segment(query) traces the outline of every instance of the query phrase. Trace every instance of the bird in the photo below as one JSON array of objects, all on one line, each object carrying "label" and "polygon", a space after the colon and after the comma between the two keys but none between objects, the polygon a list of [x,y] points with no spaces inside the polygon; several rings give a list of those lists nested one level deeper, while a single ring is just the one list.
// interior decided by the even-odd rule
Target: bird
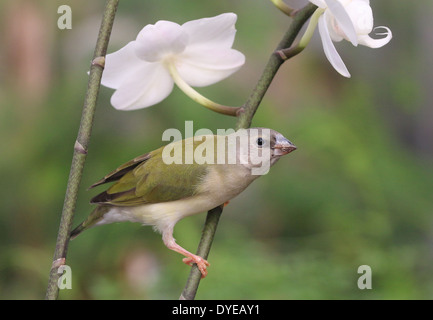
[{"label": "bird", "polygon": [[89,187],[89,189],[108,183],[115,182],[109,188],[92,198],[90,203],[97,205],[87,218],[70,233],[71,240],[78,236],[81,232],[92,227],[111,223],[127,221],[149,225],[162,234],[162,239],[166,247],[185,256],[183,262],[190,266],[196,264],[201,273],[202,278],[207,277],[209,262],[203,258],[188,251],[176,243],[173,233],[175,224],[180,220],[186,217],[208,211],[219,206],[223,206],[247,188],[254,180],[263,175],[283,156],[297,149],[293,143],[277,131],[266,128],[250,128],[235,131],[229,134],[195,136],[170,143],[153,151],[141,155],[122,165]]}]

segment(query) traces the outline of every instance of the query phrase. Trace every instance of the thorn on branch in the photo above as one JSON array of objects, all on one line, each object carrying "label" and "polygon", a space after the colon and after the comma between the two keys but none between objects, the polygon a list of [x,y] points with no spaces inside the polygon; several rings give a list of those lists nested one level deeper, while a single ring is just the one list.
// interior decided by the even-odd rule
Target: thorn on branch
[{"label": "thorn on branch", "polygon": [[288,48],[275,51],[276,54],[284,61],[285,61],[295,56],[304,50],[305,47],[303,46],[298,45]]},{"label": "thorn on branch", "polygon": [[74,150],[78,152],[79,153],[83,154],[87,154],[87,150],[84,148],[82,144],[78,142],[78,141],[77,139],[74,146]]},{"label": "thorn on branch", "polygon": [[244,107],[239,107],[237,111],[236,112],[236,117],[238,117],[245,112],[245,111]]},{"label": "thorn on branch", "polygon": [[300,10],[301,9],[295,9],[293,10],[292,10],[290,14],[288,15],[293,18],[297,15]]},{"label": "thorn on branch", "polygon": [[278,50],[276,51],[275,52],[276,56],[277,55],[284,61],[288,60],[288,58],[285,54],[283,50]]},{"label": "thorn on branch", "polygon": [[100,56],[93,59],[92,64],[93,65],[100,66],[103,70],[105,67],[105,58],[104,56]]},{"label": "thorn on branch", "polygon": [[60,258],[58,259],[54,261],[53,261],[51,269],[58,269],[60,266],[65,265],[66,260],[64,259],[66,258]]}]

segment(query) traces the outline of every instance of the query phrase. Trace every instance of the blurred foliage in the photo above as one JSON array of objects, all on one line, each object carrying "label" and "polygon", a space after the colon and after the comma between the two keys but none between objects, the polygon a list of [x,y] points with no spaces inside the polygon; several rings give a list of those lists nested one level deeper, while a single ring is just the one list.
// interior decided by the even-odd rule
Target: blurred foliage
[{"label": "blurred foliage", "polygon": [[[286,63],[278,73],[254,119],[253,125],[270,127],[284,133],[300,148],[285,158],[225,208],[210,255],[209,276],[200,284],[197,299],[429,299],[433,296],[432,255],[433,236],[432,169],[433,150],[432,71],[433,42],[429,41],[431,2],[371,2],[375,13],[375,25],[388,25],[395,35],[386,47],[375,50],[342,43],[336,45],[353,76],[348,80],[338,75],[327,62],[317,36],[302,54]],[[0,3],[0,91],[0,213],[0,299],[42,299],[45,293],[75,138],[77,133],[86,86],[88,71],[104,1],[14,1]],[[181,262],[181,256],[165,248],[158,233],[137,224],[123,223],[91,229],[70,243],[67,263],[73,270],[73,289],[60,291],[60,299],[178,299],[190,269]],[[258,78],[268,57],[289,24],[289,20],[266,0],[210,1],[148,1],[120,1],[109,52],[114,51],[133,39],[144,25],[161,19],[181,22],[231,11],[238,14],[236,48],[246,53],[246,66],[227,80],[199,91],[217,101],[229,105],[242,105]],[[126,160],[160,146],[162,133],[166,128],[177,128],[183,132],[184,120],[194,120],[195,129],[233,128],[235,119],[215,114],[191,102],[177,89],[162,103],[144,110],[121,112],[114,110],[108,103],[113,90],[101,88],[90,147],[79,195],[74,226],[90,212],[89,199],[101,190],[86,191],[87,187]],[[175,237],[181,245],[192,251],[197,247],[205,214],[181,220],[175,228]],[[73,12],[73,30],[58,30],[57,9],[60,4],[69,4]],[[359,265],[368,265],[372,268],[373,290],[358,290]]]}]

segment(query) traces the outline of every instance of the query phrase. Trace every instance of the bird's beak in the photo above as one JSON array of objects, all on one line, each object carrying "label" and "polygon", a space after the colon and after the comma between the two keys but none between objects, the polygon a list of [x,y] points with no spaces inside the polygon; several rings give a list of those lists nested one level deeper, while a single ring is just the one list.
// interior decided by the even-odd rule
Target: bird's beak
[{"label": "bird's beak", "polygon": [[290,141],[284,137],[282,136],[277,136],[276,142],[274,146],[274,155],[281,156],[289,153],[297,149],[297,147]]}]

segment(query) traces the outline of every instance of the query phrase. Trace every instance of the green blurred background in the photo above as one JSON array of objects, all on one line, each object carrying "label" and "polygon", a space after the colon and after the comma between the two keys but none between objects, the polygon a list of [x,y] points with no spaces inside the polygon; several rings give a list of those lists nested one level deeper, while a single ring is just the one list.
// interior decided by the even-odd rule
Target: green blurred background
[{"label": "green blurred background", "polygon": [[[433,74],[432,1],[371,1],[377,26],[390,26],[394,36],[389,44],[380,49],[356,48],[349,43],[337,43],[337,48],[352,75],[351,79],[342,78],[327,62],[317,33],[304,52],[288,62],[280,69],[253,121],[253,125],[270,127],[283,133],[298,145],[298,150],[280,161],[269,174],[259,179],[224,210],[209,258],[211,265],[208,276],[200,285],[196,299],[431,299],[433,295],[433,222],[432,183],[433,153]],[[105,1],[12,0],[0,3],[0,299],[44,299],[72,155],[87,84],[87,75]],[[72,290],[61,290],[59,299],[178,299],[191,269],[183,264],[180,255],[165,248],[160,235],[138,224],[122,223],[91,229],[70,243],[67,263],[72,269]],[[235,48],[246,54],[246,65],[226,81],[198,91],[214,100],[229,105],[241,105],[247,99],[272,51],[291,21],[266,0],[207,1],[199,0],[174,0],[154,1],[130,0],[120,2],[109,50],[114,51],[134,39],[143,26],[163,19],[180,23],[225,12],[235,12],[238,16]],[[86,191],[87,187],[123,162],[162,145],[161,136],[166,128],[184,129],[184,121],[193,119],[195,128],[234,128],[235,119],[213,113],[193,103],[177,89],[159,105],[138,111],[120,112],[110,106],[111,89],[101,87],[89,151],[78,198],[74,227],[92,210],[88,200],[102,189]],[[174,234],[179,244],[192,251],[196,250],[205,218],[204,214],[179,221]],[[59,30],[57,9],[62,3],[72,7],[72,30]],[[372,290],[360,290],[357,286],[359,265],[369,265],[372,270]]]}]

